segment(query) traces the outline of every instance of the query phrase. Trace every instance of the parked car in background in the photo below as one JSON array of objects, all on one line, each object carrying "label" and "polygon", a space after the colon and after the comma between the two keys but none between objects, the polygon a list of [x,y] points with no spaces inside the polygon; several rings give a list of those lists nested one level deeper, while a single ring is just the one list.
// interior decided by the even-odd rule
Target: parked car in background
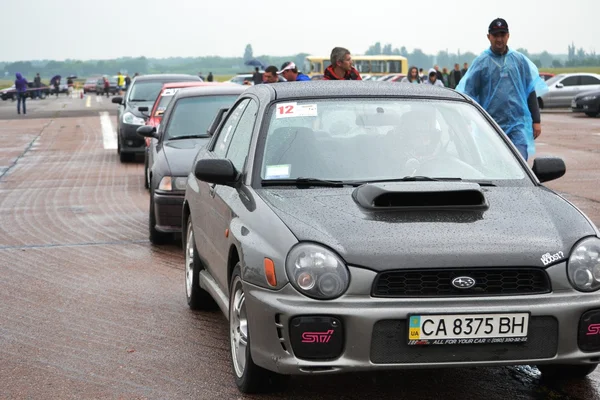
[{"label": "parked car in background", "polygon": [[144,75],[133,78],[130,87],[123,97],[119,96],[112,98],[113,103],[119,104],[117,120],[117,135],[118,147],[117,151],[121,162],[131,161],[137,154],[144,154],[146,150],[145,139],[136,133],[138,127],[144,125],[148,116],[144,113],[139,111],[139,107],[144,107],[146,110],[153,105],[163,85],[169,82],[194,81],[201,81],[198,76],[185,74],[152,74],[150,75]]},{"label": "parked car in background", "polygon": [[[109,94],[115,95],[119,92],[117,84],[117,77],[115,76],[110,76],[112,77],[107,77],[109,81]],[[96,80],[95,89],[95,91],[97,95],[101,95],[105,94],[104,87],[104,81],[103,77],[101,77]]]},{"label": "parked car in background", "polygon": [[[164,84],[151,110],[147,110],[146,107],[139,107],[139,111],[143,113],[149,112],[145,125],[157,127],[160,125],[163,115],[167,107],[178,91],[183,88],[202,86],[229,85],[233,85],[231,84],[214,82],[194,81],[189,82],[177,82]],[[152,140],[157,141],[150,136],[146,136],[145,139],[146,149],[144,159],[144,177],[145,187],[149,189],[149,169],[148,165],[149,157],[149,149]]]},{"label": "parked car in background", "polygon": [[[562,158],[537,156],[531,169],[505,134],[479,104],[457,92],[429,85],[402,85],[386,82],[316,82],[293,85],[257,85],[247,89],[238,99],[208,144],[200,149],[187,179],[183,209],[186,297],[190,308],[212,307],[215,301],[227,317],[233,375],[240,392],[272,390],[284,375],[305,375],[412,368],[474,367],[533,364],[549,379],[583,379],[594,371],[600,361],[600,230],[578,208],[542,183],[564,176],[566,168]],[[345,111],[344,129],[338,129],[336,113]]]},{"label": "parked car in background", "polygon": [[551,73],[544,72],[540,72],[539,74],[541,78],[542,78],[546,81],[555,76],[555,74]]},{"label": "parked car in background", "polygon": [[[28,82],[28,87],[25,93],[25,97],[30,98],[34,98],[39,90],[39,95],[41,99],[45,99],[50,93],[50,87],[42,83],[42,86],[39,88],[34,87],[34,82]],[[10,86],[12,87],[6,89],[0,90],[0,99],[5,100],[11,99],[12,100],[17,100],[17,93],[16,89],[14,85]]]},{"label": "parked car in background", "polygon": [[84,94],[97,92],[97,85],[98,79],[102,78],[100,77],[93,77],[86,79],[83,86],[83,90]]},{"label": "parked car in background", "polygon": [[211,137],[208,130],[221,108],[229,108],[246,88],[241,85],[209,84],[203,87],[179,89],[172,99],[164,114],[164,118],[158,127],[148,126],[138,128],[138,134],[152,139],[148,155],[150,191],[149,220],[149,239],[154,244],[162,244],[172,239],[174,233],[180,233],[183,201],[187,176],[191,173],[193,161],[200,148],[206,144]]},{"label": "parked car in background", "polygon": [[567,73],[556,75],[545,82],[549,88],[549,92],[538,98],[538,102],[541,108],[566,108],[571,107],[573,98],[581,93],[593,90],[600,90],[600,74],[588,73]]},{"label": "parked car in background", "polygon": [[600,113],[600,89],[595,90],[582,93],[574,97],[572,101],[571,108],[572,112],[580,113],[581,112],[585,113],[588,117],[597,117]]}]

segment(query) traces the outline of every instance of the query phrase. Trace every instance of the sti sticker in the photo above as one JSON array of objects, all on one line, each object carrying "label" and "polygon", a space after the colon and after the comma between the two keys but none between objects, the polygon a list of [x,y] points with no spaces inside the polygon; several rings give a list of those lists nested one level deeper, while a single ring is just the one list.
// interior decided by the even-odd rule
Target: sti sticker
[{"label": "sti sticker", "polygon": [[277,107],[276,112],[276,118],[278,119],[282,118],[305,117],[314,117],[318,116],[317,109],[317,104],[303,104],[299,105],[295,102],[291,103],[282,103]]},{"label": "sti sticker", "polygon": [[266,174],[265,179],[285,179],[290,177],[290,171],[291,165],[286,164],[284,165],[268,165],[266,168]]},{"label": "sti sticker", "polygon": [[173,96],[177,93],[179,89],[177,88],[174,88],[170,89],[165,89],[163,92],[162,96]]}]

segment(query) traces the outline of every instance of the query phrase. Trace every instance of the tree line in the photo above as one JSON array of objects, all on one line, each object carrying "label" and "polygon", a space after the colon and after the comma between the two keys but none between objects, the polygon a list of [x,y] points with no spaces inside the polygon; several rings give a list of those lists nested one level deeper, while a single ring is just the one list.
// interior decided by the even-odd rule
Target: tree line
[{"label": "tree line", "polygon": [[[43,79],[48,79],[54,75],[86,77],[100,75],[115,75],[119,72],[131,74],[176,73],[197,74],[201,72],[206,76],[210,71],[215,75],[230,75],[253,71],[254,67],[245,64],[249,60],[258,59],[265,65],[273,65],[280,67],[285,61],[293,61],[302,71],[307,53],[302,53],[286,56],[272,56],[266,55],[254,56],[251,44],[247,44],[241,57],[221,57],[217,56],[195,57],[148,58],[144,57],[126,57],[103,60],[80,60],[68,59],[63,61],[49,60],[36,60],[12,62],[0,62],[0,76],[11,80],[18,71],[31,79],[39,72]],[[443,50],[434,55],[428,54],[417,48],[410,52],[403,46],[393,48],[391,44],[377,42],[366,50],[365,55],[401,55],[408,58],[410,65],[426,68],[436,65],[452,68],[455,63],[461,65],[465,62],[470,63],[476,56],[473,52],[455,53]],[[552,68],[569,67],[600,66],[600,57],[594,52],[588,53],[581,48],[577,49],[573,43],[568,48],[568,53],[564,55],[551,54],[545,51],[538,54],[531,54],[525,49],[517,49],[525,54],[539,67]],[[353,54],[361,54],[353,49]]]}]

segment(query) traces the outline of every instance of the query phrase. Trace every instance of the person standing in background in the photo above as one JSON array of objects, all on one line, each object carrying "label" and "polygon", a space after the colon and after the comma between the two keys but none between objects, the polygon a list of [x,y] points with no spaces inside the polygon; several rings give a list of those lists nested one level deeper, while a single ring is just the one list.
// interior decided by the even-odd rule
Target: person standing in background
[{"label": "person standing in background", "polygon": [[20,73],[16,73],[15,87],[17,94],[17,108],[18,114],[21,114],[21,103],[23,110],[23,114],[26,114],[26,92],[28,87],[28,83],[26,79]]}]

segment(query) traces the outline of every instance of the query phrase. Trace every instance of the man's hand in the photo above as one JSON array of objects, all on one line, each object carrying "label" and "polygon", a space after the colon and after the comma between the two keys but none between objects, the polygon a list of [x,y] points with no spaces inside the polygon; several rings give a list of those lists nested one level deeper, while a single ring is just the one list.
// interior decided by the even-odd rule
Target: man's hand
[{"label": "man's hand", "polygon": [[541,123],[533,123],[533,133],[534,139],[537,139],[541,134]]}]

